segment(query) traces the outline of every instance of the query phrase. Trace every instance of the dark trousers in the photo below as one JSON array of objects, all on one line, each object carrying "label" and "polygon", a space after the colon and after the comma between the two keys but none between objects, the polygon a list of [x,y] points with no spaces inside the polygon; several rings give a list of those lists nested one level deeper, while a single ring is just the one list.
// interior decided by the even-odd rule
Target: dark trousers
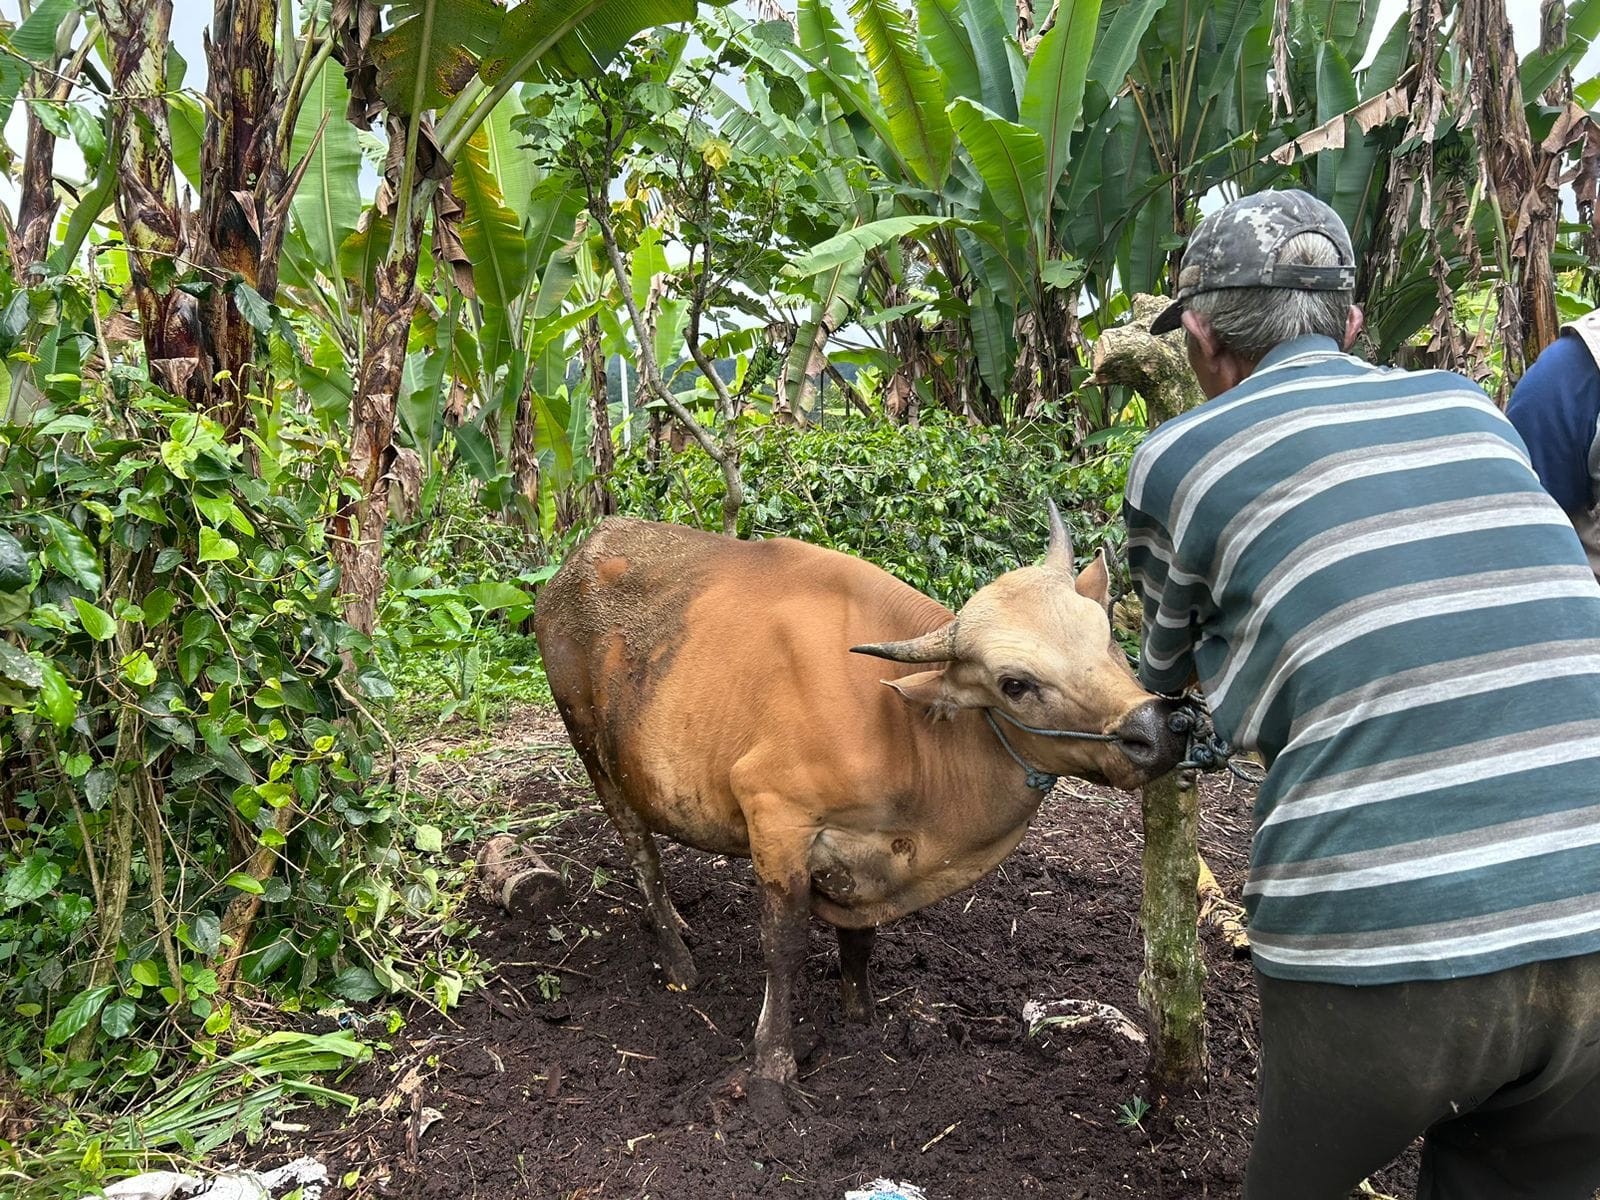
[{"label": "dark trousers", "polygon": [[1262,1015],[1258,1127],[1246,1175],[1245,1200],[1345,1200],[1366,1176],[1393,1161],[1421,1134],[1424,1142],[1417,1200],[1591,1200],[1600,1186],[1600,953],[1533,964],[1465,979],[1361,987],[1277,980],[1257,973]]}]

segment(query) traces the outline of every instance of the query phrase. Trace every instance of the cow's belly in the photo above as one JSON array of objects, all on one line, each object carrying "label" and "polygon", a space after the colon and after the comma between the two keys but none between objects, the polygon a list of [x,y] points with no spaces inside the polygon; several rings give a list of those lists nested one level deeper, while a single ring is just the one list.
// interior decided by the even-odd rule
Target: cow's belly
[{"label": "cow's belly", "polygon": [[907,831],[860,831],[832,828],[824,830],[816,839],[811,856],[813,908],[818,915],[839,926],[860,927],[881,924],[917,910],[962,889],[989,872],[1013,850],[1025,832],[1025,824],[991,844],[953,849]]},{"label": "cow's belly", "polygon": [[750,857],[748,826],[743,815],[724,782],[711,773],[684,765],[668,754],[626,753],[620,786],[626,801],[652,831],[705,852]]}]

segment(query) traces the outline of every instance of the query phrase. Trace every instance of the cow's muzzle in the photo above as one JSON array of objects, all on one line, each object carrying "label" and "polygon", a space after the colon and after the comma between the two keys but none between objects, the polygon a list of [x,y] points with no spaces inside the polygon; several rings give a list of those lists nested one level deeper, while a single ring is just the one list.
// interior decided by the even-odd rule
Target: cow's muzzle
[{"label": "cow's muzzle", "polygon": [[1117,739],[1116,745],[1130,763],[1151,779],[1172,770],[1184,758],[1188,744],[1185,723],[1172,721],[1172,717],[1184,708],[1179,702],[1162,698],[1154,698],[1131,710],[1113,731]]}]

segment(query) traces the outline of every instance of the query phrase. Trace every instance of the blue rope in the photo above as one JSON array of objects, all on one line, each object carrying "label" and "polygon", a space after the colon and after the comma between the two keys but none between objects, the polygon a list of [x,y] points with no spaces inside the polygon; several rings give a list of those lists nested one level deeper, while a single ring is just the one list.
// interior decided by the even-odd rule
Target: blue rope
[{"label": "blue rope", "polygon": [[1058,775],[1041,770],[1028,763],[1012,746],[994,719],[993,710],[985,708],[984,713],[985,717],[1004,749],[1026,771],[1026,784],[1031,789],[1048,792],[1059,779]]}]

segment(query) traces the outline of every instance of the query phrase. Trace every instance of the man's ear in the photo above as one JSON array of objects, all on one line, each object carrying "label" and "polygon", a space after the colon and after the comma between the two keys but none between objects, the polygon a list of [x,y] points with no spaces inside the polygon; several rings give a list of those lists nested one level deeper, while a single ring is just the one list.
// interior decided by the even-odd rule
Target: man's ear
[{"label": "man's ear", "polygon": [[1108,612],[1110,608],[1109,573],[1104,550],[1097,550],[1094,560],[1075,578],[1074,589],[1078,594],[1092,600]]},{"label": "man's ear", "polygon": [[1186,308],[1181,314],[1182,323],[1186,331],[1198,342],[1206,357],[1214,359],[1220,352],[1220,343],[1208,319],[1200,314]]},{"label": "man's ear", "polygon": [[1364,327],[1364,313],[1360,305],[1351,304],[1347,320],[1347,327],[1345,337],[1341,349],[1347,353],[1351,351]]}]

